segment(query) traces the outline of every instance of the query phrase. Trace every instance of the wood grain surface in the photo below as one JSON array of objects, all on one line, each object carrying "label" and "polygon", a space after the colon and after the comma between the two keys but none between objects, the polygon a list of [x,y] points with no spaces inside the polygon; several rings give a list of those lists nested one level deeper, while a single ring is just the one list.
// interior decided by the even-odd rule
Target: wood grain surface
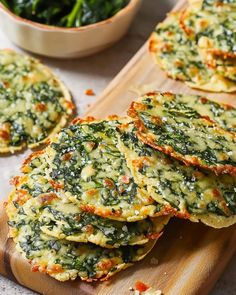
[{"label": "wood grain surface", "polygon": [[[154,249],[145,259],[134,266],[118,274],[112,279],[106,283],[88,284],[77,280],[73,282],[60,283],[45,275],[31,272],[30,266],[15,250],[13,242],[7,238],[7,218],[1,203],[0,212],[0,273],[10,279],[39,293],[50,295],[130,295],[129,287],[133,286],[137,280],[141,280],[153,287],[160,290],[166,295],[204,295],[209,293],[236,249],[236,226],[225,229],[215,230],[201,224],[194,224],[187,221],[172,219],[161,238]],[[147,43],[137,54],[112,82],[103,93],[96,103],[90,108],[86,115],[91,115],[102,118],[112,114],[124,114],[132,100],[136,98],[138,93],[143,93],[150,90],[171,91],[177,93],[199,93],[213,99],[232,104],[236,106],[236,94],[220,94],[206,93],[190,89],[181,82],[177,82],[167,78],[165,74],[156,66],[148,52]],[[185,1],[181,0],[175,8],[176,11],[185,5]]]}]

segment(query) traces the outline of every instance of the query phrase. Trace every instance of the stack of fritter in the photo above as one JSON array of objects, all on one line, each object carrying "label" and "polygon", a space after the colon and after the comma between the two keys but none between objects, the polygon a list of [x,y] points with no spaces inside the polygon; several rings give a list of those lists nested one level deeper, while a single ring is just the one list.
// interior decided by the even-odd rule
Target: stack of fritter
[{"label": "stack of fritter", "polygon": [[61,281],[79,277],[85,281],[103,280],[143,258],[150,251],[161,234],[164,226],[172,216],[188,219],[195,222],[199,220],[210,226],[220,228],[236,223],[236,137],[234,132],[236,127],[236,110],[226,105],[220,105],[207,99],[194,96],[153,93],[149,93],[132,104],[128,113],[130,117],[124,118],[112,117],[106,120],[97,121],[92,118],[74,120],[72,124],[59,133],[43,151],[32,154],[25,162],[22,168],[23,176],[15,177],[12,181],[15,187],[6,204],[6,210],[9,217],[10,235],[14,240],[18,251],[30,261],[33,270],[44,272]]},{"label": "stack of fritter", "polygon": [[113,120],[97,122],[89,120],[85,121],[76,121],[57,136],[46,149],[41,152],[33,154],[24,164],[22,168],[24,176],[14,178],[15,189],[12,193],[6,208],[10,220],[9,224],[12,228],[10,235],[14,238],[18,249],[27,259],[32,260],[33,269],[47,273],[59,280],[75,279],[78,275],[83,279],[88,281],[107,278],[118,271],[143,258],[154,245],[169,217],[148,218],[165,214],[161,206],[151,199],[147,192],[136,184],[126,163],[125,157],[117,147],[118,143],[118,134],[116,130],[121,123],[117,118]]},{"label": "stack of fritter", "polygon": [[187,8],[179,12],[169,14],[166,20],[162,23],[158,25],[151,38],[150,45],[150,49],[159,65],[171,78],[184,81],[191,87],[209,91],[220,92],[232,92],[236,91],[236,0],[192,0]]}]

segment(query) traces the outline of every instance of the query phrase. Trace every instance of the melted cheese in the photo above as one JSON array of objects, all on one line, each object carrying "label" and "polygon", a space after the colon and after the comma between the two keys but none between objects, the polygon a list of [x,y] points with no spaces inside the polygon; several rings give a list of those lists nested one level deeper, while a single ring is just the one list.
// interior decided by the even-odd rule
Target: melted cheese
[{"label": "melted cheese", "polygon": [[[2,50],[0,53],[0,152],[7,152],[21,149],[26,143],[30,147],[34,147],[43,142],[59,128],[65,124],[67,119],[72,112],[73,106],[69,92],[61,82],[55,78],[53,74],[44,66],[34,59],[9,50]],[[2,128],[6,123],[10,125],[7,131]]]},{"label": "melted cheese", "polygon": [[217,123],[213,122],[207,117],[202,116],[197,110],[190,105],[186,105],[178,103],[178,96],[170,93],[152,93],[140,98],[140,103],[134,103],[131,108],[130,112],[136,118],[140,120],[146,128],[140,129],[139,136],[141,140],[161,151],[189,165],[199,166],[216,172],[216,174],[229,173],[236,176],[236,139],[235,135],[221,128]]},{"label": "melted cheese", "polygon": [[92,176],[96,174],[96,170],[91,166],[93,165],[89,165],[85,167],[84,167],[81,173],[81,178],[85,181],[87,180]]},{"label": "melted cheese", "polygon": [[[229,55],[234,55],[235,45],[235,28],[236,16],[235,12],[229,13],[214,13],[211,11],[202,9],[200,10],[195,10],[191,7],[182,12],[180,19],[180,24],[183,29],[187,35],[189,35],[193,38],[197,37],[197,45],[205,52],[217,53],[217,55],[222,55],[222,57],[229,53]],[[232,63],[235,68],[235,63],[231,61],[231,65]],[[221,59],[221,63],[223,63],[225,59]],[[212,57],[213,59],[216,57]]]},{"label": "melted cheese", "polygon": [[142,246],[135,247],[129,246],[117,249],[107,249],[91,244],[85,244],[69,242],[55,239],[41,232],[39,226],[38,221],[33,218],[26,218],[24,217],[17,222],[10,222],[10,226],[15,230],[12,236],[16,244],[16,249],[30,262],[33,272],[38,271],[47,274],[60,281],[75,280],[78,276],[83,280],[90,282],[95,280],[104,280],[112,276],[117,272],[130,266],[136,261],[143,259],[155,245],[154,241]]},{"label": "melted cheese", "polygon": [[[101,122],[96,122],[73,125],[65,129],[56,137],[52,141],[43,154],[32,158],[23,166],[23,172],[28,176],[27,185],[23,187],[31,196],[38,196],[39,194],[55,192],[59,197],[77,205],[83,211],[93,213],[102,217],[122,221],[134,221],[141,220],[149,216],[161,215],[159,204],[153,201],[144,188],[137,186],[126,163],[125,156],[117,149],[116,126],[120,124],[118,121],[103,121]],[[42,166],[37,162],[40,158],[43,162]]]},{"label": "melted cheese", "polygon": [[[223,69],[219,63],[219,68],[215,69],[208,65],[207,61],[203,57],[198,50],[195,40],[195,32],[191,24],[192,21],[187,22],[185,13],[173,13],[168,15],[165,21],[157,26],[156,30],[153,34],[150,41],[150,51],[152,52],[155,59],[162,69],[166,71],[167,75],[175,79],[185,81],[190,87],[197,88],[209,91],[220,92],[234,92],[236,88],[235,82],[227,78],[234,77],[235,66],[231,67],[226,64],[223,65],[228,67]],[[201,22],[196,25],[200,28],[204,28],[206,25]],[[225,69],[227,69],[227,73],[223,75]]]},{"label": "melted cheese", "polygon": [[[143,189],[136,185],[128,168],[124,157],[119,151],[116,146],[117,142],[115,127],[120,122],[112,121],[104,121],[100,122],[95,122],[73,125],[66,129],[64,129],[46,150],[46,153],[49,157],[50,166],[49,171],[50,178],[64,186],[62,190],[57,192],[62,198],[65,194],[72,203],[77,203],[82,210],[92,212],[104,217],[119,220],[126,220],[133,221],[145,218],[145,217],[155,215],[156,206]],[[70,153],[64,155],[66,150]]]},{"label": "melted cheese", "polygon": [[217,123],[221,127],[225,129],[226,130],[235,132],[236,130],[236,109],[232,106],[224,104],[221,104],[215,101],[210,100],[204,97],[196,95],[178,94],[176,94],[174,99],[176,104],[182,105],[182,106],[186,108],[190,108],[196,111],[202,116],[206,116]]},{"label": "melted cheese", "polygon": [[56,197],[50,200],[49,197],[46,206],[45,203],[45,194],[34,198],[29,199],[26,203],[21,206],[21,210],[16,214],[16,210],[12,210],[12,200],[16,198],[12,196],[7,209],[8,214],[12,222],[21,222],[19,221],[25,218],[36,219],[38,220],[39,227],[43,233],[60,240],[63,239],[70,241],[88,243],[88,242],[93,243],[102,247],[111,248],[117,248],[121,246],[134,245],[139,245],[147,243],[152,236],[157,238],[164,226],[168,221],[169,217],[160,217],[153,220],[148,219],[141,221],[131,223],[127,223],[105,219],[90,213],[82,212],[77,205],[67,202]]},{"label": "melted cheese", "polygon": [[135,128],[132,123],[126,126],[122,126],[120,130],[121,134],[119,140],[119,148],[126,154],[127,163],[131,170],[135,180],[140,185],[146,185],[149,192],[156,201],[172,209],[178,217],[188,218],[193,221],[199,220],[213,227],[222,227],[227,226],[236,222],[236,182],[235,178],[228,175],[218,177],[212,173],[183,165],[180,163],[140,142],[135,134]]}]

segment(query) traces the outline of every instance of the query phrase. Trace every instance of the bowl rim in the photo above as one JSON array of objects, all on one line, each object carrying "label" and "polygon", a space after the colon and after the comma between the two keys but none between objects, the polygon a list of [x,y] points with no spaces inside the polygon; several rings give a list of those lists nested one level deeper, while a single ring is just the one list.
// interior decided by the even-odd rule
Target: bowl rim
[{"label": "bowl rim", "polygon": [[0,11],[3,11],[18,22],[47,31],[70,32],[78,32],[99,27],[99,26],[103,26],[109,23],[111,23],[120,18],[124,16],[124,14],[129,13],[129,11],[133,10],[141,1],[142,0],[130,0],[128,4],[117,13],[113,16],[109,18],[99,22],[92,24],[84,26],[71,28],[60,27],[56,26],[43,24],[26,19],[19,16],[18,16],[11,11],[0,2]]}]

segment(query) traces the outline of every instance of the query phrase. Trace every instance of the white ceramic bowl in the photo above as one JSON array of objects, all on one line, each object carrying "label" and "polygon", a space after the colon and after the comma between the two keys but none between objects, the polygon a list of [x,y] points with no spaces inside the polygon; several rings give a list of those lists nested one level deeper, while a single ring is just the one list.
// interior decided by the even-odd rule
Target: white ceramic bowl
[{"label": "white ceramic bowl", "polygon": [[11,41],[20,47],[28,51],[38,54],[51,57],[60,58],[71,58],[88,56],[104,49],[110,46],[119,40],[127,31],[140,6],[141,0],[130,0],[129,4],[114,16],[106,20],[90,25],[78,28],[62,28],[51,26],[41,24],[24,19],[15,15],[0,3],[0,26],[3,31]]}]

